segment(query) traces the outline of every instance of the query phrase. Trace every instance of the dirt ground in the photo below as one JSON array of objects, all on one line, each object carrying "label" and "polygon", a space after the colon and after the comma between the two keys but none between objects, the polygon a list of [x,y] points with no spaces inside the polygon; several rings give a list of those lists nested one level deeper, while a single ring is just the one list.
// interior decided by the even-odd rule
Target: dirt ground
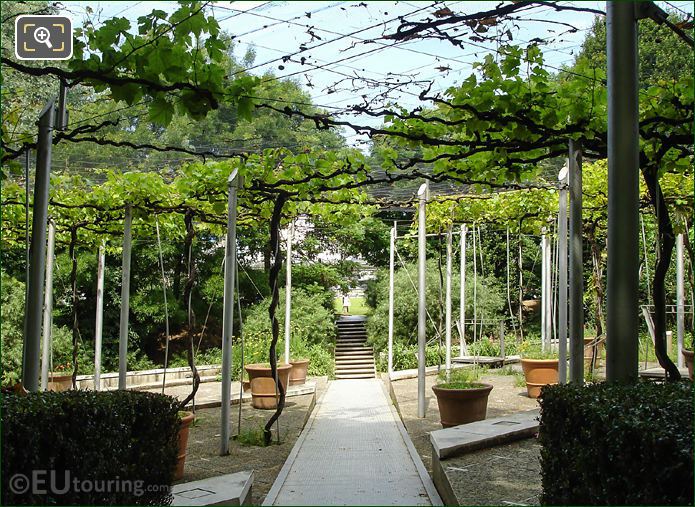
[{"label": "dirt ground", "polygon": [[[260,504],[266,496],[307,421],[314,403],[314,395],[289,397],[280,420],[280,444],[276,443],[275,426],[273,430],[274,443],[267,447],[251,445],[243,445],[235,440],[230,441],[230,454],[226,456],[219,456],[220,434],[220,408],[202,409],[196,412],[197,419],[190,431],[184,477],[182,483],[247,470],[253,470],[255,475],[253,486],[253,505]],[[274,411],[254,409],[249,403],[244,403],[242,409],[242,434],[247,430],[257,430],[262,427]],[[327,387],[326,377],[311,378],[316,381],[316,401]],[[238,404],[231,408],[232,436],[238,433]]]},{"label": "dirt ground", "polygon": [[[442,462],[443,466],[460,505],[536,504],[541,490],[540,478],[539,449],[535,439],[527,439],[509,444],[481,450]],[[431,475],[432,457],[429,432],[441,429],[436,398],[431,388],[435,384],[436,376],[428,376],[426,388],[426,419],[417,418],[417,379],[398,380],[392,383],[402,420],[427,470]],[[491,370],[480,379],[494,386],[489,398],[487,417],[492,418],[537,408],[537,401],[526,396],[526,387],[517,387],[515,376],[495,374],[495,370]]]}]

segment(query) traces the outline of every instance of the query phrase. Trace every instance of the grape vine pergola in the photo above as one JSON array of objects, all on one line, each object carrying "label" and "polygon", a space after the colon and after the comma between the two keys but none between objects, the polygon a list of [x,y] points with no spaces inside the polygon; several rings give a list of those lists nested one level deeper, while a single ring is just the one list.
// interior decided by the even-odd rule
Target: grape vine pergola
[{"label": "grape vine pergola", "polygon": [[[381,199],[365,191],[411,181],[448,182],[469,187],[458,199],[468,198],[476,191],[523,190],[548,186],[532,183],[542,162],[565,156],[569,159],[569,328],[572,363],[571,381],[582,382],[582,219],[581,158],[608,159],[608,206],[607,381],[635,381],[638,361],[639,176],[641,172],[658,219],[659,259],[654,273],[655,349],[668,379],[680,379],[679,371],[665,353],[665,279],[675,241],[674,228],[660,181],[662,174],[692,172],[693,81],[638,92],[636,31],[639,19],[648,17],[674,31],[692,48],[692,39],[651,3],[609,2],[607,7],[608,73],[572,81],[552,80],[544,66],[541,51],[534,43],[525,48],[506,44],[497,51],[499,59],[485,58],[476,68],[484,79],[480,82],[474,77],[443,94],[432,94],[427,86],[417,96],[428,108],[408,109],[369,102],[351,107],[350,112],[385,120],[381,128],[329,114],[305,111],[298,103],[282,104],[253,94],[260,79],[244,73],[228,83],[219,71],[222,46],[216,19],[204,15],[207,3],[186,3],[164,24],[160,14],[142,17],[139,37],[126,36],[129,27],[107,22],[101,30],[79,32],[73,61],[66,68],[30,66],[2,57],[3,66],[29,76],[53,76],[61,81],[61,100],[49,102],[40,116],[38,141],[15,146],[2,142],[4,164],[36,150],[37,164],[22,380],[28,390],[37,390],[48,212],[49,204],[70,234],[73,290],[77,264],[75,250],[80,229],[98,235],[117,235],[120,222],[125,220],[123,284],[127,294],[129,225],[134,213],[145,227],[152,227],[152,217],[183,216],[188,249],[196,233],[192,219],[226,233],[223,371],[222,453],[228,449],[231,322],[234,306],[236,224],[269,221],[273,262],[270,270],[272,339],[268,357],[280,396],[277,410],[266,426],[266,438],[283,409],[285,393],[277,379],[278,277],[283,261],[279,233],[282,217],[324,212],[331,207],[413,205],[413,199]],[[196,120],[227,101],[247,116],[253,107],[269,109],[283,115],[313,121],[317,129],[345,128],[374,139],[392,139],[394,146],[385,148],[381,171],[371,171],[362,153],[314,150],[297,154],[281,148],[258,153],[226,153],[219,150],[200,151],[178,146],[163,146],[112,139],[99,131],[120,121],[118,117],[69,129],[64,115],[66,90],[79,85],[110,93],[130,106],[145,101],[151,119],[166,126],[176,108]],[[89,192],[77,191],[69,180],[49,200],[49,176],[52,145],[61,141],[197,155],[203,162],[189,164],[171,183],[152,175],[125,174]],[[520,22],[519,13],[538,7],[605,14],[592,9],[541,1],[521,1],[462,16],[442,8],[423,21],[401,20],[397,30],[371,42],[388,45],[408,40],[434,38],[462,47],[463,37],[456,31],[466,27],[474,37],[495,41],[485,27]],[[174,75],[152,63],[162,60],[133,57],[144,54],[157,55],[163,45],[181,44],[188,51],[205,34],[205,66],[191,52]],[[119,387],[125,388],[127,337],[127,296],[121,319]],[[420,391],[424,393],[424,314],[420,308]],[[424,244],[426,187],[419,193],[421,250]],[[3,196],[3,205],[23,205],[20,189]],[[399,156],[399,147],[418,148],[413,155]],[[102,50],[102,57],[87,58],[90,49]],[[307,50],[299,48],[288,60]]]}]

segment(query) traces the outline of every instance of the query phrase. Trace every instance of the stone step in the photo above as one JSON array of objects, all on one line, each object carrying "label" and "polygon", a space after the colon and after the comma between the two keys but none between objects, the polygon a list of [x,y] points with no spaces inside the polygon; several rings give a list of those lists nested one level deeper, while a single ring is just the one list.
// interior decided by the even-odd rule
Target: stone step
[{"label": "stone step", "polygon": [[367,341],[366,339],[339,339],[336,341],[336,345],[347,344],[345,345],[355,344],[360,345],[368,342]]},{"label": "stone step", "polygon": [[362,345],[339,345],[341,344],[337,345],[335,350],[338,351],[353,351],[358,350],[372,352],[372,348]]},{"label": "stone step", "polygon": [[336,357],[354,356],[373,357],[373,352],[370,350],[361,350],[347,351],[339,350],[341,351],[336,351]]},{"label": "stone step", "polygon": [[352,375],[361,374],[374,375],[375,372],[374,368],[366,368],[362,369],[335,369],[335,376],[342,375]]},{"label": "stone step", "polygon": [[[374,362],[374,358],[371,356],[363,356],[358,358],[358,359],[365,360],[372,362]],[[346,358],[340,358],[339,356],[338,361]]]},{"label": "stone step", "polygon": [[352,360],[367,360],[372,361],[374,360],[373,355],[349,355],[345,356],[337,356],[335,361]]},{"label": "stone step", "polygon": [[374,360],[367,359],[353,362],[347,361],[336,361],[335,367],[339,369],[349,368],[366,367],[374,367]]},{"label": "stone step", "polygon": [[370,373],[368,374],[336,374],[335,376],[336,380],[347,379],[360,379],[375,378],[375,374],[374,373]]}]

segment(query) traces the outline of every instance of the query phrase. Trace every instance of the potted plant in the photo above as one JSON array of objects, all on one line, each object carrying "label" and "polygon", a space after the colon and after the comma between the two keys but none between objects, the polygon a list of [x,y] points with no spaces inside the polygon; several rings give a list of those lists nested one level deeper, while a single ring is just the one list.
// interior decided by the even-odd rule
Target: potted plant
[{"label": "potted plant", "polygon": [[682,354],[689,373],[689,377],[692,381],[693,377],[693,360],[694,356],[693,345],[693,336],[691,333],[686,339],[682,350]]},{"label": "potted plant", "polygon": [[598,338],[594,337],[584,337],[584,360],[586,368],[591,368],[591,363],[595,353],[596,360],[594,366],[597,367],[599,366],[604,342]]},{"label": "potted plant", "polygon": [[559,361],[556,352],[551,350],[543,351],[539,344],[530,344],[526,343],[521,345],[521,363],[525,378],[528,396],[535,399],[539,396],[541,388],[545,385],[558,383],[558,371]]},{"label": "potted plant", "polygon": [[47,386],[47,391],[53,391],[60,392],[68,390],[72,387],[72,366],[69,362],[63,364],[57,365],[49,375]]},{"label": "potted plant", "polygon": [[290,363],[292,366],[289,379],[289,385],[303,385],[306,381],[310,359],[300,358],[298,359],[291,359]]},{"label": "potted plant", "polygon": [[467,369],[451,370],[447,378],[445,371],[440,374],[438,383],[432,388],[437,398],[441,423],[444,428],[455,426],[485,419],[487,410],[488,398],[493,386],[479,381],[479,373],[477,368],[473,370]]},{"label": "potted plant", "polygon": [[184,473],[184,468],[187,450],[187,445],[189,434],[189,430],[191,425],[195,419],[195,413],[188,411],[179,411],[180,425],[178,435],[178,443],[177,462],[174,475],[174,480],[182,480]]},{"label": "potted plant", "polygon": [[540,311],[541,302],[541,298],[534,298],[530,299],[524,299],[521,304],[524,312],[534,314]]},{"label": "potted plant", "polygon": [[[249,377],[252,397],[252,407],[260,409],[276,409],[277,405],[276,396],[276,386],[271,374],[271,368],[269,363],[254,363],[245,365],[245,369]],[[277,368],[278,377],[280,382],[286,391],[289,384],[289,376],[292,368],[292,364],[282,363],[278,363]]]}]

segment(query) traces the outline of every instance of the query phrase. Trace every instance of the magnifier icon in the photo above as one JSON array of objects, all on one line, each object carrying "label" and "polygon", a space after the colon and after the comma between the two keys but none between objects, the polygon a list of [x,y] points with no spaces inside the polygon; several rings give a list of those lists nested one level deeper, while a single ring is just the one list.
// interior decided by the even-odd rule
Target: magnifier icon
[{"label": "magnifier icon", "polygon": [[44,44],[50,49],[53,47],[50,41],[50,33],[48,29],[44,27],[38,27],[34,32],[34,38],[38,44]]}]

